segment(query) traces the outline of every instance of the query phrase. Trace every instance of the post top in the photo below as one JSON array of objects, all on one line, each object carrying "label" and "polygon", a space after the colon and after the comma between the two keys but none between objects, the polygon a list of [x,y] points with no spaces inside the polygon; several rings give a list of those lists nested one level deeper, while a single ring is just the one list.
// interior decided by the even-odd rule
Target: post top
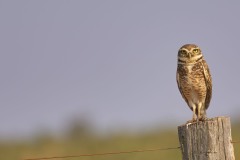
[{"label": "post top", "polygon": [[217,116],[219,117],[209,118],[208,119],[204,121],[192,122],[186,123],[179,126],[177,127],[190,126],[188,125],[200,124],[209,122],[213,121],[211,122],[215,121],[224,120],[230,120],[230,117],[226,116]]}]

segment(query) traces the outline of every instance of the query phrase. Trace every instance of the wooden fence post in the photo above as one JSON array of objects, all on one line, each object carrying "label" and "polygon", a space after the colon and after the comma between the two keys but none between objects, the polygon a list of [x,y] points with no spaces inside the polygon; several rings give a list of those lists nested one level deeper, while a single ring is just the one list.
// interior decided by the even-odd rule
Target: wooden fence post
[{"label": "wooden fence post", "polygon": [[235,160],[233,146],[231,142],[232,141],[231,132],[231,125],[229,117],[217,117],[215,118],[209,119],[203,122],[201,121],[193,123],[183,124],[185,125],[178,126],[178,133],[182,154],[182,159],[185,160]]}]

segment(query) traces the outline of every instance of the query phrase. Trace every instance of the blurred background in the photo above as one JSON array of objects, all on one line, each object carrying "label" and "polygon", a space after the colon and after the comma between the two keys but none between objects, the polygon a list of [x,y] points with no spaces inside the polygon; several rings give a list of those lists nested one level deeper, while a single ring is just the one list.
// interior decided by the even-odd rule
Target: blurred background
[{"label": "blurred background", "polygon": [[[239,100],[240,64],[239,40],[240,34],[239,8],[240,2],[214,1],[205,0],[200,2],[187,1],[127,0],[115,1],[109,0],[53,1],[14,1],[0,0],[0,7],[0,127],[0,159],[15,160],[13,159],[69,155],[115,151],[119,151],[179,146],[177,134],[177,126],[183,124],[192,117],[192,113],[183,100],[178,90],[175,77],[177,64],[177,50],[186,43],[194,43],[200,46],[209,65],[213,80],[213,97],[207,113],[208,117],[225,116],[231,116],[233,140],[240,140],[240,104]],[[102,157],[92,157],[83,159],[139,159],[181,159],[180,150],[172,150],[157,152],[129,154]],[[240,158],[240,145],[234,144],[236,159]]]}]

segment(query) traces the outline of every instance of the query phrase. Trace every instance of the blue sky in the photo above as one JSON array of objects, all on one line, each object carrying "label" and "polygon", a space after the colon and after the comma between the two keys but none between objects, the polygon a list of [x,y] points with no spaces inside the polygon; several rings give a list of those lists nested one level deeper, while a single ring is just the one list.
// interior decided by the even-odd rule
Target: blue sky
[{"label": "blue sky", "polygon": [[122,128],[139,129],[154,126],[165,126],[169,124],[180,125],[191,119],[192,113],[183,100],[178,90],[175,78],[177,63],[177,50],[186,43],[194,43],[200,46],[211,71],[213,79],[213,96],[210,106],[207,111],[208,117],[223,116],[230,116],[233,120],[238,118],[240,113],[239,104],[240,78],[239,74],[240,64],[239,38],[240,34],[239,8],[240,2],[236,1],[231,2],[223,1],[162,1],[124,0],[120,1],[104,0],[54,1],[0,1],[0,55],[0,71],[1,75],[0,82],[0,136],[28,135],[40,131],[44,128],[54,131],[58,131],[67,126],[71,118],[88,119],[100,131],[104,132],[113,129],[121,130]]}]

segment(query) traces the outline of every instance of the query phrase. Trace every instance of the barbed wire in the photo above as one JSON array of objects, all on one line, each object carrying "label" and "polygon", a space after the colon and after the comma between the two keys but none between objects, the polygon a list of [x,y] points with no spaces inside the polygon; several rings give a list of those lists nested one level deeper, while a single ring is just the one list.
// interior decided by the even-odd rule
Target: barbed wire
[{"label": "barbed wire", "polygon": [[147,152],[156,151],[171,150],[180,149],[180,147],[170,147],[168,148],[162,148],[146,149],[136,150],[126,151],[110,152],[101,153],[87,154],[74,155],[62,156],[45,157],[37,158],[27,158],[23,160],[42,160],[53,159],[68,158],[85,157],[100,156],[107,155],[111,155],[126,154],[130,153]]},{"label": "barbed wire", "polygon": [[[99,153],[89,154],[72,155],[62,156],[43,157],[39,158],[27,158],[23,160],[42,160],[53,159],[68,158],[85,157],[101,156],[106,155],[114,155],[125,154],[132,153],[145,152],[158,151],[171,150],[180,149],[180,147],[170,147],[168,148],[162,148],[146,149],[136,150],[126,151],[110,152]],[[236,143],[234,144],[240,143],[240,139],[239,141],[231,141],[231,143]]]},{"label": "barbed wire", "polygon": [[240,139],[239,141],[231,141],[231,143],[240,143]]}]

